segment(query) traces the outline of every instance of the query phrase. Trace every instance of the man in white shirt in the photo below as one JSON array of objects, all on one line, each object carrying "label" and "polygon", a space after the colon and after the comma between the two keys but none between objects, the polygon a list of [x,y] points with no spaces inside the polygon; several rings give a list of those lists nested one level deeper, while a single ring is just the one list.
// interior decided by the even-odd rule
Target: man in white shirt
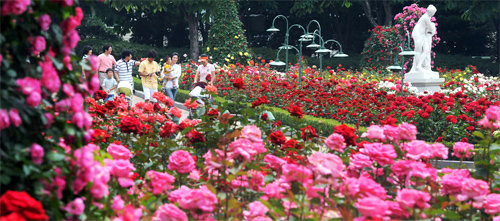
[{"label": "man in white shirt", "polygon": [[208,85],[213,85],[213,83],[216,77],[215,76],[215,68],[213,64],[208,63],[208,55],[204,54],[203,53],[200,57],[201,66],[200,64],[197,69],[194,81],[194,87],[199,86],[203,88],[207,85],[207,82],[209,82]]}]

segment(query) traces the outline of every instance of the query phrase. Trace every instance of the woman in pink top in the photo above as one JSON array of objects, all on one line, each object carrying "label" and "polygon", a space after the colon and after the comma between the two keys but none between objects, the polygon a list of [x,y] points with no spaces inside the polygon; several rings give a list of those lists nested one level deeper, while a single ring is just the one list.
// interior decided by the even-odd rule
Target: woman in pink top
[{"label": "woman in pink top", "polygon": [[207,84],[209,81],[208,85],[213,85],[213,83],[215,79],[215,68],[213,64],[208,63],[208,55],[204,54],[203,53],[200,57],[201,66],[200,64],[198,67],[194,80],[194,87],[198,86],[204,89]]},{"label": "woman in pink top", "polygon": [[[98,56],[98,68],[100,84],[106,79],[106,70],[111,68],[111,70],[116,63],[116,61],[112,54],[111,56],[112,49],[111,45],[104,45],[103,50],[104,52]],[[116,77],[115,75],[115,79],[120,79]]]}]

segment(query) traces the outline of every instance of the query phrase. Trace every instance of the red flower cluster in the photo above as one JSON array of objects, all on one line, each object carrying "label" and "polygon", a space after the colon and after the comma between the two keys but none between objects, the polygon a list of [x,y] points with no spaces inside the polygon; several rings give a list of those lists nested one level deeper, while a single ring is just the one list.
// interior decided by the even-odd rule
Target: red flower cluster
[{"label": "red flower cluster", "polygon": [[0,220],[14,220],[18,221],[27,220],[47,220],[49,219],[44,210],[41,203],[35,199],[25,192],[12,191],[8,190],[5,194],[0,197]]},{"label": "red flower cluster", "polygon": [[242,78],[236,78],[235,80],[234,78],[233,85],[234,87],[240,89],[245,89],[245,84]]},{"label": "red flower cluster", "polygon": [[206,141],[204,136],[203,134],[199,132],[194,129],[192,129],[192,130],[187,133],[186,132],[186,137],[189,143],[193,144],[199,142],[204,142]]},{"label": "red flower cluster", "polygon": [[289,105],[291,106],[286,109],[290,112],[291,116],[297,116],[298,118],[302,118],[303,116],[303,111],[301,107],[297,105],[293,105],[291,104]]},{"label": "red flower cluster", "polygon": [[270,134],[269,137],[271,142],[276,145],[281,145],[285,143],[286,142],[286,138],[282,132],[278,130]]},{"label": "red flower cluster", "polygon": [[309,140],[316,137],[319,137],[316,132],[315,128],[309,125],[305,126],[307,127],[301,128],[301,138],[305,141]]},{"label": "red flower cluster", "polygon": [[133,133],[138,134],[142,132],[143,126],[140,120],[136,118],[129,116],[127,116],[122,119],[120,124],[119,125],[121,132],[126,133]]},{"label": "red flower cluster", "polygon": [[177,125],[171,121],[168,120],[160,129],[160,136],[164,138],[166,137],[170,137],[173,134],[177,132]]},{"label": "red flower cluster", "polygon": [[260,97],[259,97],[253,102],[251,104],[251,108],[254,108],[259,106],[263,104],[269,104],[270,102],[266,96],[264,95]]},{"label": "red flower cluster", "polygon": [[107,92],[106,92],[102,90],[98,90],[95,94],[95,99],[98,100],[104,99],[108,96]]},{"label": "red flower cluster", "polygon": [[343,124],[344,125],[335,126],[334,129],[334,133],[337,133],[343,136],[346,144],[350,146],[355,146],[357,145],[356,141],[358,137],[355,133],[355,129]]}]

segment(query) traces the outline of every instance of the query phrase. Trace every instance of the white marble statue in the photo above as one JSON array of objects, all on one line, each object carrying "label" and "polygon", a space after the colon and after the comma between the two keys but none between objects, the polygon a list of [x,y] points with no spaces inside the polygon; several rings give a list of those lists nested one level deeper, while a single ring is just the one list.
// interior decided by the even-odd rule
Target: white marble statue
[{"label": "white marble statue", "polygon": [[405,74],[405,78],[432,79],[439,79],[439,73],[431,70],[431,58],[432,38],[436,33],[436,28],[435,23],[431,22],[431,17],[436,13],[437,9],[433,5],[429,5],[425,14],[421,16],[421,17],[416,24],[412,32],[412,37],[414,41],[414,49],[418,54],[414,56],[413,65],[409,73]]}]

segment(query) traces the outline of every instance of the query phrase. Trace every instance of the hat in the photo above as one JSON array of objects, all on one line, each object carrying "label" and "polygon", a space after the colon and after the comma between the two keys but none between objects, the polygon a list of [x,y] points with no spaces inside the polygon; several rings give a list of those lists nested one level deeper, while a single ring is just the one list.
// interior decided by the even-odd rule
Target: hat
[{"label": "hat", "polygon": [[200,56],[200,61],[208,61],[208,56]]}]

